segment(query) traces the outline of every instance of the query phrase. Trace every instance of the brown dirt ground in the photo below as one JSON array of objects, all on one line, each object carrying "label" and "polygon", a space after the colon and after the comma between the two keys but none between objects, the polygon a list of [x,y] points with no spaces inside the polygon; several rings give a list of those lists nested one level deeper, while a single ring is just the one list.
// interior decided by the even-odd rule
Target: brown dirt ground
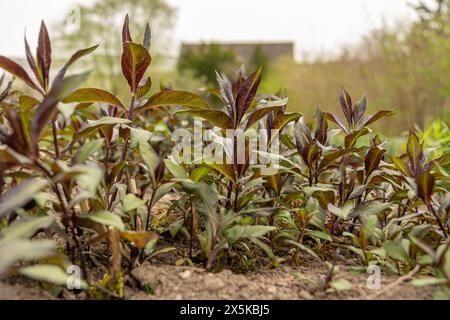
[{"label": "brown dirt ground", "polygon": [[[142,284],[153,289],[153,294],[148,294],[143,291],[135,292],[127,292],[127,299],[191,299],[195,300],[214,299],[231,299],[242,300],[253,299],[272,300],[277,299],[286,300],[309,299],[372,299],[372,297],[378,291],[367,289],[367,274],[355,274],[343,268],[338,276],[347,280],[352,284],[352,289],[340,292],[321,289],[318,279],[325,277],[325,270],[318,268],[299,267],[295,268],[284,266],[275,269],[261,270],[247,274],[233,274],[230,270],[225,270],[218,273],[209,273],[200,268],[188,267],[181,267],[166,265],[153,265],[146,263],[132,271],[132,276]],[[416,288],[404,282],[397,285],[392,289],[385,291],[375,299],[398,299],[402,300],[417,299],[432,299],[432,289]],[[398,277],[391,275],[382,274],[381,290],[389,284],[396,281]]]},{"label": "brown dirt ground", "polygon": [[[400,282],[391,289],[383,290],[388,285],[396,281],[398,276],[382,273],[380,295],[377,290],[371,290],[366,287],[368,274],[352,272],[347,266],[341,266],[337,277],[346,279],[352,284],[352,288],[344,291],[324,290],[320,280],[326,277],[326,270],[319,265],[302,266],[298,267],[282,266],[274,269],[251,271],[245,274],[236,274],[227,269],[217,273],[210,273],[201,268],[158,264],[152,264],[147,262],[131,272],[132,281],[137,285],[125,287],[125,298],[137,300],[147,299],[156,300],[176,300],[181,299],[204,300],[210,299],[243,300],[255,299],[268,300],[351,299],[374,299],[391,300],[432,299],[433,288],[415,288],[406,281]],[[14,276],[14,280],[0,282],[0,300],[9,299],[22,300],[56,299],[53,295],[38,286],[35,282]],[[65,290],[63,295],[65,299],[80,299],[85,295],[75,295]]]},{"label": "brown dirt ground", "polygon": [[[237,300],[256,299],[266,300],[281,299],[285,300],[330,299],[396,299],[400,300],[421,299],[432,299],[433,287],[415,288],[406,281],[398,282],[399,276],[383,273],[381,279],[381,292],[368,289],[366,285],[368,274],[351,272],[350,267],[358,264],[337,254],[332,258],[339,266],[340,272],[334,277],[344,278],[352,284],[352,288],[344,291],[323,290],[323,280],[327,273],[324,266],[305,257],[301,257],[302,262],[300,266],[291,266],[283,265],[277,268],[267,269],[263,263],[244,274],[236,274],[229,270],[224,270],[217,273],[210,273],[200,268],[185,266],[175,266],[176,261],[187,256],[187,247],[178,243],[167,241],[161,248],[170,246],[178,248],[167,254],[158,255],[131,271],[131,276],[126,276],[125,299],[150,299],[154,300],[175,299],[191,299],[195,300],[214,299],[233,299]],[[57,299],[49,291],[45,290],[36,282],[15,276],[6,280],[0,281],[0,300],[9,299],[35,300],[42,299]],[[166,195],[155,214],[162,218],[165,214],[174,195]],[[75,294],[64,289],[62,295],[64,299],[85,299],[86,293]],[[389,290],[386,286],[397,281],[396,285]],[[95,273],[96,267],[93,265],[91,270]]]}]

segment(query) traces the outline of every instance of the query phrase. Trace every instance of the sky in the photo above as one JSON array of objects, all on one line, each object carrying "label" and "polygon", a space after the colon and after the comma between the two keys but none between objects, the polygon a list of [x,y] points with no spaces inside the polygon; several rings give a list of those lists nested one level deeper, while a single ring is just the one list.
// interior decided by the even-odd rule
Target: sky
[{"label": "sky", "polygon": [[[357,42],[360,37],[372,29],[384,24],[393,25],[397,22],[413,19],[415,12],[407,5],[418,0],[166,0],[172,5],[178,8],[176,26],[174,32],[175,48],[183,41],[294,41],[297,59],[306,52],[310,57],[325,52],[335,52],[338,47]],[[93,0],[0,0],[0,54],[15,57],[22,57],[24,51],[23,36],[26,27],[27,37],[30,44],[36,43],[40,20],[44,18],[48,26],[64,17],[76,3],[88,4]]]}]

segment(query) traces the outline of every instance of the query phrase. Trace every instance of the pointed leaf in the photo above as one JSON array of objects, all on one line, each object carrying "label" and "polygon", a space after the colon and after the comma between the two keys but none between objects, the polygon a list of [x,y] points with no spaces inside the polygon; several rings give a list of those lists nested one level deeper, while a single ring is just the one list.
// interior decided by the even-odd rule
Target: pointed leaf
[{"label": "pointed leaf", "polygon": [[256,94],[258,88],[261,81],[261,73],[262,69],[260,68],[249,76],[240,87],[237,93],[236,98],[236,107],[238,111],[238,120],[242,119],[243,116],[248,109]]},{"label": "pointed leaf", "polygon": [[51,63],[51,45],[47,29],[45,25],[44,21],[42,21],[38,39],[37,56],[37,62],[38,62],[37,66],[42,78],[44,84],[44,88],[48,87],[50,71]]},{"label": "pointed leaf", "polygon": [[397,113],[394,111],[384,110],[380,110],[382,111],[379,111],[375,114],[370,117],[362,126],[364,127],[384,117],[392,116],[393,115]]},{"label": "pointed leaf", "polygon": [[345,146],[346,148],[353,147],[356,143],[359,138],[363,136],[368,134],[371,131],[367,128],[363,128],[363,129],[358,130],[351,133],[345,137]]},{"label": "pointed leaf", "polygon": [[434,176],[429,171],[425,171],[424,173],[416,178],[417,189],[418,191],[418,196],[426,203],[424,204],[430,205],[431,201],[431,197],[433,193],[433,190],[435,182]]},{"label": "pointed leaf", "polygon": [[67,77],[56,84],[45,97],[41,103],[38,106],[34,115],[31,126],[31,142],[35,149],[35,155],[38,155],[38,139],[43,129],[48,123],[56,111],[56,105],[65,97],[70,94],[88,78],[90,72],[85,72],[85,73],[74,75]]},{"label": "pointed leaf", "polygon": [[188,115],[200,118],[207,121],[212,125],[219,128],[226,130],[227,129],[232,129],[233,125],[232,121],[229,116],[225,113],[219,110],[213,110],[210,109],[206,110],[183,110],[175,113],[177,114]]},{"label": "pointed leaf", "polygon": [[136,109],[136,113],[150,109],[158,107],[167,106],[179,106],[191,108],[196,109],[206,109],[209,107],[207,102],[199,96],[192,93],[182,91],[166,90],[157,93],[150,97],[145,104],[137,108]]},{"label": "pointed leaf", "polygon": [[151,45],[151,31],[149,23],[147,23],[145,29],[143,42],[143,46],[145,49],[150,50],[149,49]]},{"label": "pointed leaf", "polygon": [[136,92],[138,85],[146,71],[151,62],[151,57],[148,52],[142,45],[130,42],[128,42],[123,44],[123,51],[121,64],[122,66],[122,72],[128,83],[132,92]]},{"label": "pointed leaf", "polygon": [[126,15],[123,26],[122,31],[122,41],[123,43],[128,42],[132,42],[132,39],[130,34],[129,25],[129,17],[127,13]]},{"label": "pointed leaf", "polygon": [[126,228],[121,218],[117,215],[111,212],[107,211],[99,211],[94,213],[87,216],[85,217],[97,223],[99,223],[105,225],[113,226],[122,231]]},{"label": "pointed leaf", "polygon": [[33,198],[35,194],[43,189],[47,186],[48,182],[45,180],[36,178],[32,178],[24,181],[19,184],[10,190],[3,198],[0,202],[0,220],[5,215],[14,210],[24,205]]},{"label": "pointed leaf", "polygon": [[99,45],[95,45],[95,46],[80,50],[73,54],[67,63],[63,66],[55,77],[53,81],[52,85],[53,87],[56,83],[64,78],[65,74],[70,66],[78,60],[84,56],[89,54],[96,50]]},{"label": "pointed leaf", "polygon": [[1,55],[0,56],[0,68],[1,68],[15,76],[25,82],[25,84],[41,93],[43,93],[41,89],[33,82],[27,73],[20,65],[13,61]]},{"label": "pointed leaf", "polygon": [[[40,281],[44,281],[53,284],[57,285],[66,286],[70,280],[69,276],[71,276],[59,267],[60,266],[44,264],[40,264],[38,265],[28,266],[20,269],[20,273],[25,276],[32,279]],[[85,281],[80,279],[80,288],[84,289],[88,289],[88,285]]]},{"label": "pointed leaf", "polygon": [[82,88],[77,90],[68,96],[62,101],[65,103],[104,103],[108,104],[113,105],[126,112],[126,109],[118,98],[109,92],[102,89],[92,88]]}]

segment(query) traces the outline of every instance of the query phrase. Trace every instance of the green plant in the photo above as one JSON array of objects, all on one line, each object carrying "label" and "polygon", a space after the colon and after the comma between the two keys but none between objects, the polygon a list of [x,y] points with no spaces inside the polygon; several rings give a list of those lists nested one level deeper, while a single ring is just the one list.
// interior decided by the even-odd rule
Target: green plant
[{"label": "green plant", "polygon": [[[20,65],[0,55],[0,67],[25,83],[32,91],[29,95],[13,89],[13,80],[4,87],[5,78],[0,79],[0,276],[21,275],[62,288],[68,280],[67,267],[75,263],[83,269],[80,288],[87,291],[90,298],[123,298],[125,286],[132,284],[129,274],[134,268],[158,255],[175,251],[182,256],[176,262],[205,267],[209,272],[228,267],[241,271],[255,266],[276,267],[282,263],[299,264],[312,257],[328,272],[320,287],[326,291],[346,290],[351,286],[339,275],[332,256],[336,253],[360,262],[359,270],[376,263],[385,270],[401,274],[419,268],[429,277],[414,283],[439,285],[439,295],[448,294],[449,196],[448,170],[449,162],[448,147],[436,154],[431,137],[446,136],[439,124],[423,133],[410,132],[404,154],[390,155],[379,135],[372,131],[372,124],[394,114],[386,109],[367,117],[365,96],[355,103],[344,89],[339,100],[345,123],[337,115],[317,109],[311,122],[303,114],[286,112],[288,101],[286,93],[266,94],[259,92],[261,68],[248,76],[241,69],[231,81],[217,73],[217,88],[211,89],[203,96],[165,86],[151,96],[152,81],[147,72],[151,63],[149,26],[145,29],[142,42],[133,42],[127,15],[122,28],[122,55],[120,61],[123,77],[128,84],[128,102],[101,88],[79,88],[89,73],[66,76],[67,69],[79,58],[94,51],[97,46],[77,51],[50,82],[51,45],[46,26],[42,24],[36,58],[31,53],[26,42],[26,53],[35,81]],[[189,135],[214,136],[221,160],[206,152],[189,161],[175,161],[178,128]],[[193,146],[188,138],[185,147],[190,153],[210,147],[208,139],[202,139]],[[200,118],[208,124],[198,132],[192,127],[192,118]],[[160,201],[170,195],[170,207],[160,214]],[[252,144],[250,133],[257,129],[260,150]],[[261,162],[251,161],[255,154]]]}]

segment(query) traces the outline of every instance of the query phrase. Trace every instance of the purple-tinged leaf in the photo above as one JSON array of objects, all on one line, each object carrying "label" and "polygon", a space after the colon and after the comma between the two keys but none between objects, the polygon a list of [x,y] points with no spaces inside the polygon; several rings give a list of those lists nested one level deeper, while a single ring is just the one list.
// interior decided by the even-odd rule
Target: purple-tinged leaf
[{"label": "purple-tinged leaf", "polygon": [[336,124],[343,130],[346,135],[347,133],[348,135],[349,131],[340,119],[334,115],[330,113],[325,112],[323,113],[326,119],[330,121],[335,123]]},{"label": "purple-tinged leaf", "polygon": [[127,13],[126,15],[123,26],[122,31],[122,42],[124,43],[128,42],[132,42],[132,39],[130,34],[129,25],[129,17]]},{"label": "purple-tinged leaf", "polygon": [[148,93],[151,88],[152,84],[152,81],[150,77],[147,77],[143,79],[139,82],[137,93],[137,98],[139,99],[143,97]]},{"label": "purple-tinged leaf", "polygon": [[366,176],[369,176],[378,166],[386,150],[378,148],[379,147],[374,147],[370,148],[365,158],[365,164]]},{"label": "purple-tinged leaf", "polygon": [[253,111],[250,115],[247,120],[246,126],[244,131],[248,130],[252,125],[256,123],[265,116],[269,113],[279,108],[280,107],[268,107],[264,108],[261,108]]},{"label": "purple-tinged leaf", "polygon": [[65,99],[61,102],[68,103],[104,103],[112,105],[117,107],[125,112],[127,111],[119,99],[109,92],[102,89],[92,88],[82,88],[75,91],[68,96],[64,98]]},{"label": "purple-tinged leaf", "polygon": [[401,172],[405,177],[411,176],[411,172],[407,165],[404,161],[399,158],[394,156],[390,156],[391,159],[393,163],[397,170]]},{"label": "purple-tinged leaf", "polygon": [[352,101],[350,96],[347,91],[343,88],[342,91],[340,98],[340,102],[341,108],[343,112],[345,117],[347,120],[350,127],[351,127],[353,123],[352,118],[352,114],[353,112],[352,107]]},{"label": "purple-tinged leaf", "polygon": [[359,138],[363,136],[368,134],[370,132],[368,128],[364,128],[359,130],[358,130],[351,133],[345,137],[345,146],[346,148],[353,147],[356,143]]},{"label": "purple-tinged leaf", "polygon": [[220,95],[224,101],[228,112],[228,115],[233,119],[233,123],[236,124],[237,119],[236,104],[230,82],[224,77],[222,77],[216,70],[216,77],[219,88],[219,91]]},{"label": "purple-tinged leaf", "polygon": [[30,87],[36,90],[41,93],[42,93],[42,91],[31,79],[27,73],[20,65],[13,61],[5,57],[0,55],[0,68],[1,68],[22,80],[23,81]]},{"label": "purple-tinged leaf", "polygon": [[178,114],[188,115],[200,118],[207,121],[212,125],[219,128],[224,129],[224,130],[233,128],[233,124],[231,118],[225,113],[219,110],[207,109],[209,110],[184,110],[175,113]]},{"label": "purple-tinged leaf", "polygon": [[64,78],[65,74],[70,66],[78,60],[84,56],[89,54],[96,50],[99,45],[95,45],[95,46],[80,50],[73,54],[69,60],[58,73],[53,81],[53,86],[58,81],[62,80]]},{"label": "purple-tinged leaf", "polygon": [[149,23],[147,23],[145,29],[143,42],[143,46],[145,49],[150,50],[149,49],[151,45],[151,31]]},{"label": "purple-tinged leaf", "polygon": [[122,72],[128,83],[132,92],[136,92],[138,85],[151,62],[151,57],[147,50],[141,45],[135,43],[127,42],[123,44],[123,51],[121,64],[122,66]]},{"label": "purple-tinged leaf", "polygon": [[38,64],[37,67],[41,74],[42,80],[44,84],[44,89],[47,89],[49,81],[49,77],[51,64],[51,44],[46,26],[45,25],[44,21],[42,21],[40,30],[39,34],[37,52],[37,60]]},{"label": "purple-tinged leaf", "polygon": [[429,171],[425,171],[424,173],[416,178],[417,189],[418,195],[425,203],[426,205],[430,205],[431,201],[431,197],[432,195],[435,182],[435,178],[434,177]]},{"label": "purple-tinged leaf", "polygon": [[397,113],[394,111],[384,110],[380,110],[382,111],[379,111],[375,114],[370,117],[362,126],[363,127],[367,126],[372,123],[373,123],[384,117],[392,116],[393,115]]},{"label": "purple-tinged leaf", "polygon": [[208,103],[204,99],[197,95],[189,92],[181,91],[169,90],[161,91],[155,94],[149,98],[145,104],[135,109],[136,113],[159,107],[168,106],[181,106],[190,108],[195,109],[208,109]]},{"label": "purple-tinged leaf", "polygon": [[364,95],[357,103],[355,107],[355,122],[358,123],[358,122],[363,116],[366,110],[367,103],[367,99]]},{"label": "purple-tinged leaf", "polygon": [[31,51],[25,35],[24,39],[27,59],[29,65],[35,76],[35,77],[42,87],[44,87],[44,84],[38,70],[36,63],[36,61]]},{"label": "purple-tinged leaf", "polygon": [[419,139],[415,133],[414,132],[410,132],[407,144],[407,153],[409,158],[412,171],[415,172],[419,165],[420,159],[422,158],[423,154],[423,144],[420,143]]},{"label": "purple-tinged leaf", "polygon": [[[276,129],[281,131],[288,123],[298,120],[302,115],[303,114],[297,113],[291,113],[289,114],[283,114],[279,116],[273,120],[271,125],[271,129]],[[274,107],[277,109],[280,107]]]},{"label": "purple-tinged leaf", "polygon": [[43,100],[38,106],[32,120],[30,136],[31,138],[31,143],[34,148],[34,156],[37,157],[39,152],[38,139],[43,129],[56,112],[56,105],[63,99],[70,94],[88,78],[90,71],[80,74],[69,76],[58,82],[52,87],[49,93],[45,96]]},{"label": "purple-tinged leaf", "polygon": [[261,73],[262,69],[260,68],[249,76],[240,87],[237,93],[236,98],[236,106],[238,113],[238,122],[241,119],[250,106],[256,94],[258,88],[261,81]]}]

